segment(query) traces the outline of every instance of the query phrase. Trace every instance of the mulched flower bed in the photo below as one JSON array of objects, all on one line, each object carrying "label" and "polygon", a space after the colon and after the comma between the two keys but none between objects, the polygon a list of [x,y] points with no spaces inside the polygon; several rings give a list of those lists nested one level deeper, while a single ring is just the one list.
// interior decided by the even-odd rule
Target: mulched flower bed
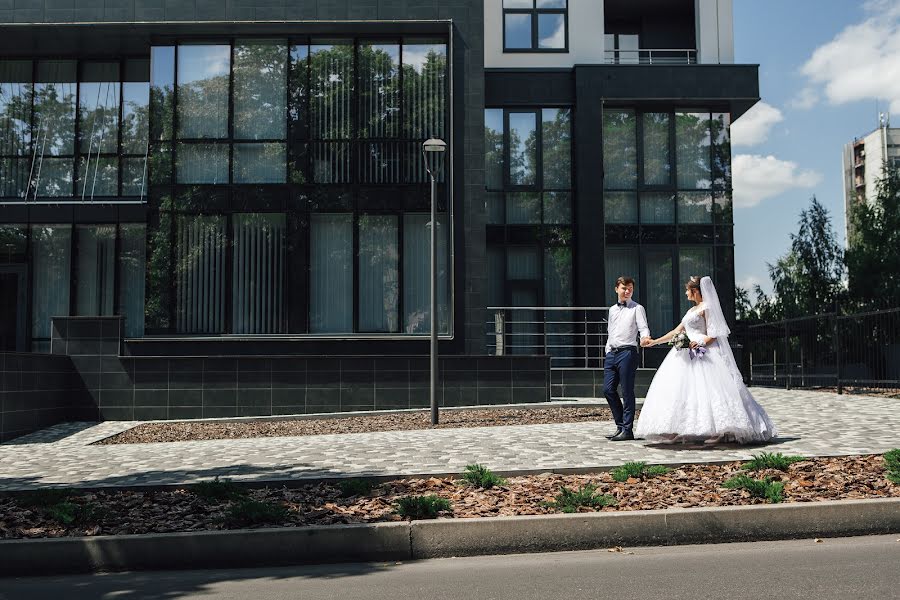
[{"label": "mulched flower bed", "polygon": [[[887,481],[882,455],[810,459],[791,464],[785,472],[774,470],[749,472],[741,469],[740,461],[723,465],[694,465],[678,468],[658,477],[615,482],[610,473],[577,476],[547,474],[510,478],[504,486],[487,489],[475,488],[455,478],[397,479],[374,486],[368,493],[343,498],[338,484],[312,483],[294,488],[270,488],[239,491],[229,499],[211,500],[198,495],[195,487],[163,491],[121,491],[74,493],[51,506],[35,507],[35,499],[18,494],[0,496],[0,538],[6,539],[153,533],[246,528],[248,523],[234,520],[235,506],[250,499],[267,503],[276,516],[264,517],[251,527],[289,527],[402,520],[394,511],[395,502],[402,496],[434,494],[449,500],[452,508],[439,516],[450,518],[471,518],[507,515],[535,515],[559,512],[545,503],[553,500],[562,485],[572,489],[588,484],[597,486],[596,493],[612,495],[617,504],[599,510],[618,511],[759,504],[767,502],[744,491],[723,488],[724,481],[743,472],[761,480],[767,476],[784,483],[784,502],[812,502],[825,500],[900,497],[900,486]],[[234,486],[218,484],[235,494]],[[62,524],[67,517],[74,519],[68,524]],[[60,502],[69,504],[60,509]]]},{"label": "mulched flower bed", "polygon": [[[405,430],[430,429],[430,412],[415,412],[333,418],[281,420],[261,420],[237,422],[173,422],[141,424],[122,433],[97,442],[102,445],[114,444],[185,441],[356,433]],[[604,407],[558,407],[550,408],[505,409],[499,408],[472,410],[445,410],[441,412],[438,428],[458,428],[602,421],[612,421],[611,411]]]}]

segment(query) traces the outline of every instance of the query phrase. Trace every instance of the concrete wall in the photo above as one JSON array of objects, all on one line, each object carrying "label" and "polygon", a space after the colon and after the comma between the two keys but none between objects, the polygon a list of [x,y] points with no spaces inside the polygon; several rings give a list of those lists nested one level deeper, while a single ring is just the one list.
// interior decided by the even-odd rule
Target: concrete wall
[{"label": "concrete wall", "polygon": [[733,9],[732,0],[695,0],[695,12],[698,60],[699,64],[734,64],[733,15]]},{"label": "concrete wall", "polygon": [[96,419],[96,409],[92,409],[80,378],[69,357],[29,353],[0,353],[0,443],[64,421]]},{"label": "concrete wall", "polygon": [[[60,354],[71,353],[71,360],[84,382],[88,394],[104,420],[180,419],[275,415],[429,407],[429,364],[427,356],[221,356],[165,356],[119,357],[121,317],[57,317],[53,319],[52,352]],[[540,402],[550,400],[549,357],[446,356],[439,359],[438,401],[441,406],[461,406]]]}]

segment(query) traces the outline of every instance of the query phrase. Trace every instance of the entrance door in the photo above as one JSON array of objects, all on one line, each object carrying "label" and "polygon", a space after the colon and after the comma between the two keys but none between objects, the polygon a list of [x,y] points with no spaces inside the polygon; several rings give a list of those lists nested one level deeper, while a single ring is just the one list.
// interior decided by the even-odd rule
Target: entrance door
[{"label": "entrance door", "polygon": [[25,344],[26,270],[25,265],[0,265],[0,351],[26,351]]}]

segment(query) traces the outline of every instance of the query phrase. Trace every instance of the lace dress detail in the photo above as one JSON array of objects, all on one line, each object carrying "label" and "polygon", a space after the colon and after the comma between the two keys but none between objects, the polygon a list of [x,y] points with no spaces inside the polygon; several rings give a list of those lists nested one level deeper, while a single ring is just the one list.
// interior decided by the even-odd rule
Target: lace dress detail
[{"label": "lace dress detail", "polygon": [[[723,352],[714,340],[703,357],[691,359],[689,351],[672,349],[658,369],[649,389],[634,432],[636,436],[651,440],[670,440],[676,437],[683,440],[721,438],[742,443],[766,441],[777,435],[777,430],[765,411],[756,401],[739,377],[731,355]],[[681,321],[689,338],[693,341],[702,341],[706,336],[706,321],[702,310],[691,309],[687,312]]]}]

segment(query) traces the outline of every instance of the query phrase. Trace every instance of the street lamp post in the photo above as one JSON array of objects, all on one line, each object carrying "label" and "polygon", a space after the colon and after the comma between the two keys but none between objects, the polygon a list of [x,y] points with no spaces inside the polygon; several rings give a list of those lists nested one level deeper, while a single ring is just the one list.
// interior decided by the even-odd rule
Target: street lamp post
[{"label": "street lamp post", "polygon": [[437,236],[436,181],[435,172],[439,162],[435,160],[434,170],[429,164],[428,154],[434,154],[438,160],[443,157],[442,153],[446,151],[446,144],[442,139],[431,138],[423,142],[422,149],[425,168],[430,178],[431,189],[430,200],[431,217],[430,246],[430,385],[429,389],[430,395],[431,421],[432,426],[436,426],[439,420],[437,398],[436,394],[437,382],[438,323],[437,314]]}]

